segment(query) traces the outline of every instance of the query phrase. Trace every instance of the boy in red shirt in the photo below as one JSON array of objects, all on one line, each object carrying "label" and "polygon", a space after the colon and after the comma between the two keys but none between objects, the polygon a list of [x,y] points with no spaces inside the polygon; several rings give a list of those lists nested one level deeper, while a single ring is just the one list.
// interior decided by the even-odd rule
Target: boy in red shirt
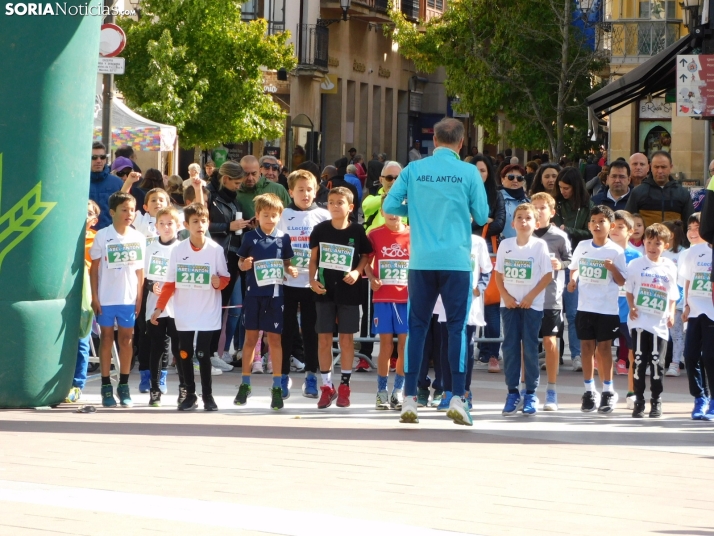
[{"label": "boy in red shirt", "polygon": [[[394,409],[400,410],[403,402],[404,368],[404,352],[408,328],[408,318],[407,305],[408,299],[407,278],[409,265],[410,237],[409,227],[404,224],[399,216],[388,215],[381,211],[385,219],[385,224],[370,231],[367,236],[372,245],[373,251],[365,271],[373,291],[374,312],[373,325],[373,333],[380,335],[380,352],[378,358],[378,390],[376,400],[376,410]],[[398,355],[394,387],[390,397],[387,388],[390,358],[393,351],[393,339],[396,333],[398,344]]]}]

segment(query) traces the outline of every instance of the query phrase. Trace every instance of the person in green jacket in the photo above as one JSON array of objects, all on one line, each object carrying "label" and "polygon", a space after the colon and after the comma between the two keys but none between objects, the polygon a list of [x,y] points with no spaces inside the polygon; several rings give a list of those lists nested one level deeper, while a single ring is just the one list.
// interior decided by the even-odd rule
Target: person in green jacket
[{"label": "person in green jacket", "polygon": [[267,193],[271,193],[277,195],[281,200],[285,208],[292,202],[288,193],[283,186],[278,183],[270,181],[261,174],[261,168],[258,160],[255,156],[247,155],[241,159],[240,164],[245,174],[245,178],[237,193],[237,200],[243,209],[242,219],[251,219],[255,216],[255,212],[253,200],[256,196]]},{"label": "person in green jacket", "polygon": [[[382,186],[378,191],[376,195],[370,195],[365,198],[362,203],[362,208],[364,216],[364,227],[367,232],[384,224],[385,220],[380,210],[382,200],[382,196],[387,194],[402,170],[402,166],[397,161],[386,161],[381,171],[379,179]],[[408,219],[403,218],[404,222]]]},{"label": "person in green jacket", "polygon": [[587,227],[590,217],[590,211],[593,206],[583,180],[577,168],[573,167],[566,167],[561,170],[557,178],[560,193],[557,200],[556,214],[552,221],[569,236],[573,250],[580,241],[591,238],[591,234]]}]

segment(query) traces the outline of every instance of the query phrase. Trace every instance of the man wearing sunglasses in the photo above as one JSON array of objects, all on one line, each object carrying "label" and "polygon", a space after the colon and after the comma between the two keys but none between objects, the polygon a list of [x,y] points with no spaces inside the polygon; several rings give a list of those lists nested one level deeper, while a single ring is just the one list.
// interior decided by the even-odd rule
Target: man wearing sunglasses
[{"label": "man wearing sunglasses", "polygon": [[[379,183],[381,187],[375,194],[365,197],[362,206],[364,217],[364,226],[367,233],[377,227],[384,225],[385,221],[380,211],[382,203],[382,194],[387,195],[402,170],[401,165],[395,161],[386,161],[379,177]],[[408,221],[404,218],[405,223]]]},{"label": "man wearing sunglasses", "polygon": [[385,199],[382,206],[385,213],[409,217],[411,246],[408,276],[409,308],[409,331],[404,369],[406,378],[405,396],[401,414],[401,423],[417,423],[417,382],[423,358],[426,335],[430,325],[436,300],[441,295],[447,318],[449,348],[448,355],[452,379],[452,398],[446,415],[456,423],[469,426],[473,424],[464,395],[467,359],[466,326],[472,295],[471,240],[471,220],[481,227],[487,223],[489,210],[485,188],[476,166],[461,161],[459,153],[464,142],[464,125],[454,118],[445,118],[434,125],[434,151],[432,156],[411,162],[400,174]]},{"label": "man wearing sunglasses", "polygon": [[274,156],[263,156],[259,161],[254,155],[246,155],[241,159],[240,164],[245,174],[245,178],[237,193],[237,199],[243,209],[243,219],[251,219],[255,216],[253,199],[257,196],[266,193],[272,193],[278,196],[281,200],[285,208],[292,202],[286,189],[278,183],[268,179],[266,172],[273,173],[276,181],[279,173],[277,161]]},{"label": "man wearing sunglasses", "polygon": [[91,166],[89,198],[99,205],[100,211],[98,221],[92,229],[99,230],[112,224],[108,201],[110,196],[121,189],[123,185],[123,181],[118,176],[110,174],[110,169],[107,163],[107,151],[105,146],[100,142],[94,142],[92,146]]}]

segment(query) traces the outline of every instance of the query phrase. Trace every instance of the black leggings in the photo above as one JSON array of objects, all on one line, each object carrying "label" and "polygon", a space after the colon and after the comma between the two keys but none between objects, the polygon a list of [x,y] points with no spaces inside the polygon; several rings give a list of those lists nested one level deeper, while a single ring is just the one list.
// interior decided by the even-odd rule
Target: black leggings
[{"label": "black leggings", "polygon": [[193,365],[194,349],[194,337],[196,340],[196,348],[195,355],[199,364],[202,389],[202,393],[204,396],[212,394],[212,385],[210,355],[210,348],[212,339],[216,333],[215,331],[178,331],[179,345],[179,353],[180,359],[176,362],[182,366],[184,382],[188,394],[195,394],[196,388]]},{"label": "black leggings", "polygon": [[659,399],[663,389],[664,367],[668,341],[640,328],[631,330],[634,359],[633,379],[635,395],[639,401],[644,401],[644,395],[646,387],[646,369],[651,366],[650,387],[652,399]]},{"label": "black leggings", "polygon": [[[179,364],[179,342],[174,319],[169,317],[158,318],[158,325],[154,325],[149,320],[146,324],[146,338],[150,340],[151,344],[150,356],[151,390],[158,390],[161,371],[167,370],[168,366],[169,349]],[[177,370],[179,377],[179,383],[183,385],[183,371],[181,367],[177,366]]]}]

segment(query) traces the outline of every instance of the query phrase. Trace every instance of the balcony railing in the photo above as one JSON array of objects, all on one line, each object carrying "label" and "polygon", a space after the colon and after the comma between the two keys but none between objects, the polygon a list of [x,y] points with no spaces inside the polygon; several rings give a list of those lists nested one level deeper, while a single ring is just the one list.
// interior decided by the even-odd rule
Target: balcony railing
[{"label": "balcony railing", "polygon": [[603,24],[602,29],[604,30],[603,39],[604,48],[609,51],[613,59],[623,59],[629,57],[650,57],[657,54],[675,42],[680,38],[681,21],[644,21],[635,19],[629,20],[621,19]]},{"label": "balcony railing", "polygon": [[410,20],[415,21],[419,20],[420,10],[420,0],[401,0],[401,10],[405,17]]},{"label": "balcony railing", "polygon": [[298,57],[298,67],[306,68],[315,67],[326,71],[328,67],[329,35],[329,29],[321,25],[312,25],[305,24],[301,25],[297,25],[297,30],[296,53]]}]

